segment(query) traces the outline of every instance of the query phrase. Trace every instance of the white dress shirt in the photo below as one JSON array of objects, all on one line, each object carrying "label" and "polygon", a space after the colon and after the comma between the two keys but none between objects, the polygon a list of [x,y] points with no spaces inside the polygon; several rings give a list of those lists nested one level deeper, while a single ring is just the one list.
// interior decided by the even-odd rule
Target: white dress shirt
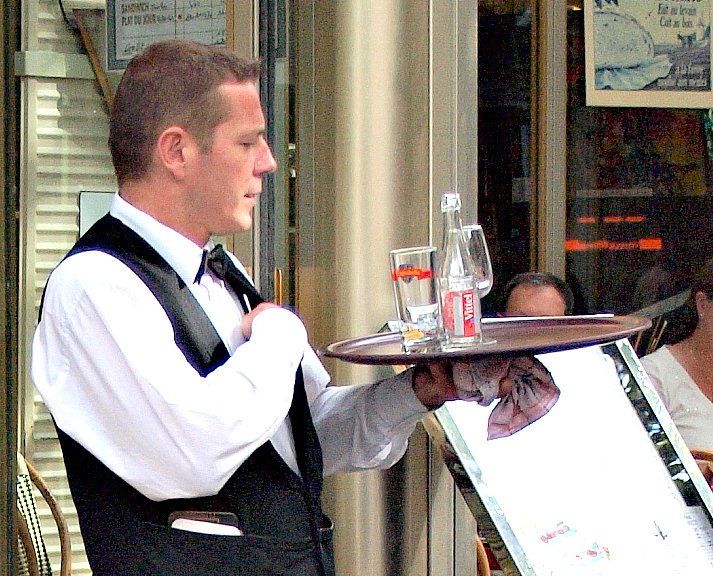
[{"label": "white dress shirt", "polygon": [[51,274],[44,298],[42,318],[33,337],[32,374],[35,385],[59,427],[131,485],[151,499],[188,498],[215,494],[253,451],[269,439],[293,470],[297,470],[293,441],[286,417],[291,403],[296,369],[301,360],[310,407],[323,450],[325,474],[391,466],[404,454],[411,431],[427,411],[414,395],[408,373],[366,386],[328,386],[330,378],[309,344],[305,328],[297,316],[284,308],[267,309],[254,319],[251,338],[245,342],[240,327],[242,312],[233,293],[211,274],[204,274],[199,283],[194,283],[203,249],[129,204],[116,194],[110,213],[147,240],[184,280],[213,323],[232,356],[224,364],[205,377],[198,375],[175,344],[171,322],[146,285],[122,261],[99,251],[81,252],[63,260]]}]

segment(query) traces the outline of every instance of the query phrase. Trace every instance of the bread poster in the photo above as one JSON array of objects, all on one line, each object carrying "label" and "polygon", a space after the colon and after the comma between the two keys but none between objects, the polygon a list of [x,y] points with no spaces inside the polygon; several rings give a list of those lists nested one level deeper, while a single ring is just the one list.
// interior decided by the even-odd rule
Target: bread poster
[{"label": "bread poster", "polygon": [[585,48],[587,83],[587,105],[602,106],[700,108],[713,108],[713,86],[711,68],[713,52],[711,41],[711,0],[585,0]]}]

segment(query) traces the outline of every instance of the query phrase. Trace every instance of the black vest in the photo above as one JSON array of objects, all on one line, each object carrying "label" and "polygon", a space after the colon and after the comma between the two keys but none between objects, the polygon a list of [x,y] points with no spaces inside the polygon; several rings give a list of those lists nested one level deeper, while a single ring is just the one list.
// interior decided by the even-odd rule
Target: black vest
[{"label": "black vest", "polygon": [[[333,557],[329,524],[320,507],[321,476],[318,485],[310,486],[291,470],[268,441],[256,450],[214,496],[156,502],[148,499],[112,472],[78,443],[58,429],[70,486],[79,517],[82,533],[91,567],[95,576],[196,576],[259,575],[320,576],[333,574]],[[103,251],[122,261],[142,279],[163,307],[173,326],[176,343],[192,366],[203,376],[227,361],[229,354],[206,315],[185,284],[164,259],[136,233],[111,216],[105,216],[81,238],[68,255],[89,250]],[[168,527],[169,513],[187,510],[233,512],[245,536],[221,536],[193,533]],[[322,462],[318,444],[311,454],[297,455]],[[170,466],[170,462],[156,462],[157,469]],[[300,368],[296,385],[302,385]]]}]

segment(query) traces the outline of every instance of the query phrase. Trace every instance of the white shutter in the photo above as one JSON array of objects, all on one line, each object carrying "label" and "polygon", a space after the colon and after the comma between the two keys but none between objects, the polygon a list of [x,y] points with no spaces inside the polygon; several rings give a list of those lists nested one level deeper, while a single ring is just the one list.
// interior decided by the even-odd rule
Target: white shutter
[{"label": "white shutter", "polygon": [[[77,40],[64,23],[57,0],[47,1],[24,1],[24,53],[40,62],[22,78],[23,106],[21,213],[24,252],[21,256],[23,305],[20,311],[23,347],[20,351],[20,377],[28,391],[24,396],[26,404],[19,412],[25,415],[27,439],[26,454],[46,481],[65,514],[72,535],[73,555],[72,574],[78,576],[91,574],[84,551],[76,514],[69,490],[61,452],[52,421],[41,399],[33,392],[29,376],[30,344],[36,321],[41,294],[50,271],[78,239],[79,231],[79,192],[86,190],[113,191],[116,186],[107,144],[108,118],[95,82],[91,76],[88,58],[82,55]],[[37,499],[54,572],[59,574],[59,544],[49,509]],[[63,58],[85,66],[79,74],[71,72],[60,78],[51,63]],[[43,58],[48,62],[46,75],[42,70]]]}]

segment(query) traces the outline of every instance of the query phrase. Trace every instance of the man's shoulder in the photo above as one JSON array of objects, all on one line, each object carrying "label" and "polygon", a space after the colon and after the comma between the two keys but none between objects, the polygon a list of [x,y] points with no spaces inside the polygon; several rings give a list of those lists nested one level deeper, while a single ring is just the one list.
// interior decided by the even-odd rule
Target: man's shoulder
[{"label": "man's shoulder", "polygon": [[98,250],[118,255],[140,251],[153,251],[151,245],[130,227],[108,213],[96,222],[74,245],[68,254],[91,250]]},{"label": "man's shoulder", "polygon": [[98,249],[92,249],[70,254],[59,262],[50,275],[47,287],[55,289],[59,287],[79,289],[83,286],[98,283],[102,284],[115,283],[121,278],[123,273],[129,274],[129,268],[119,259],[113,255]]}]

